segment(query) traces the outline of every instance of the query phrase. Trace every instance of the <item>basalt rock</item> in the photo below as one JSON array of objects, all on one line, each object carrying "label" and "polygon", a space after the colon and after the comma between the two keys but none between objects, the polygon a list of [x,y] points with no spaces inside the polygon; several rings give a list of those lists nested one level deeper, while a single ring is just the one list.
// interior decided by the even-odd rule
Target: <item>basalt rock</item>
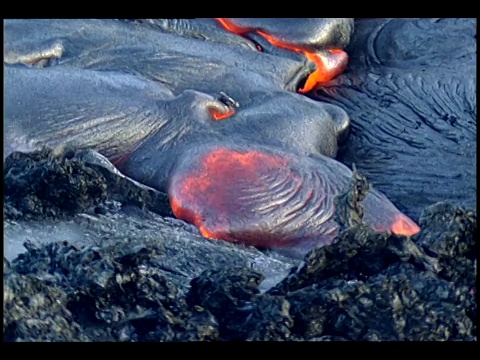
[{"label": "basalt rock", "polygon": [[[294,93],[314,66],[300,53],[274,47],[258,34],[245,38],[221,30],[212,19],[131,21],[78,19],[71,22],[52,20],[46,32],[43,20],[11,21],[6,25],[5,60],[8,70],[24,72],[23,64],[45,74],[97,74],[91,79],[106,79],[105,72],[113,71],[129,85],[133,110],[139,109],[152,94],[162,99],[191,88],[211,95],[202,97],[196,92],[187,92],[185,97],[219,104],[219,90],[240,103],[251,139],[268,139],[276,147],[287,134],[318,140],[309,128],[290,120],[298,112],[307,120],[318,111],[318,99],[346,109],[352,126],[346,139],[347,122],[337,129],[338,140],[346,140],[337,159],[359,170],[335,201],[336,219],[341,228],[331,245],[313,249],[299,259],[288,253],[203,238],[195,227],[173,217],[167,195],[121,175],[110,162],[94,151],[61,147],[29,153],[14,152],[4,160],[4,341],[209,341],[250,340],[307,341],[476,340],[476,224],[475,199],[476,101],[475,97],[476,19],[364,19],[355,21],[355,30],[346,49],[351,59],[345,74],[309,93],[317,102]],[[370,181],[419,224],[422,230],[411,238],[373,231],[364,221],[363,201],[371,189]],[[271,120],[273,132],[262,133],[266,122],[258,121],[258,113]],[[95,96],[91,97],[100,110],[112,106]],[[312,105],[312,112],[296,111],[291,105]],[[224,45],[230,49],[224,58],[217,56]],[[305,141],[295,141],[288,148],[303,146]],[[107,88],[116,94],[126,86]],[[122,96],[110,104],[124,104]],[[151,117],[157,103],[145,113]],[[335,157],[336,147],[325,155]],[[119,111],[121,120],[130,113]],[[229,122],[214,122],[229,128]],[[47,121],[52,113],[42,112]]]},{"label": "basalt rock", "polygon": [[353,164],[382,192],[409,216],[418,219],[423,209],[437,202],[451,200],[454,205],[470,208],[476,207],[476,174],[475,170],[476,146],[476,19],[361,19],[355,22],[355,33],[346,51],[350,54],[348,71],[317,89],[314,98],[340,106],[350,115],[352,125],[347,146],[340,149],[338,159],[349,165]]},{"label": "basalt rock", "polygon": [[90,210],[97,213],[105,212],[104,207],[115,201],[152,209],[162,215],[168,216],[172,214],[166,194],[160,192],[150,188],[138,186],[126,177],[116,176],[111,167],[105,167],[102,162],[103,158],[99,154],[87,151],[77,152],[71,148],[58,148],[53,151],[46,149],[29,153],[15,152],[9,155],[4,161],[4,174],[5,194],[4,213],[7,218],[17,219],[24,218],[34,219],[63,217],[82,211]]},{"label": "basalt rock", "polygon": [[[162,217],[145,208],[132,213],[132,205],[105,206],[105,212],[87,214],[80,209],[63,217],[53,217],[57,224],[66,223],[71,219],[88,234],[81,242],[68,241],[69,233],[64,233],[65,241],[45,243],[27,243],[25,252],[9,260],[4,259],[4,341],[176,341],[233,340],[324,341],[337,340],[474,340],[476,331],[475,252],[476,214],[445,203],[426,208],[421,218],[422,231],[413,238],[400,237],[372,231],[361,222],[361,200],[370,185],[358,172],[337,202],[345,210],[338,214],[344,226],[337,240],[332,245],[311,251],[300,261],[266,251],[200,238],[191,227],[182,227],[181,223],[161,221]],[[27,173],[37,168],[19,158],[11,161]],[[32,220],[16,220],[10,226],[28,229]],[[45,160],[36,162],[38,168],[59,160],[43,154]],[[52,219],[52,212],[37,213],[37,218]],[[104,204],[115,189],[107,186]],[[59,168],[72,166],[64,159]],[[82,173],[71,173],[71,178],[81,178]],[[77,161],[87,167],[84,158]],[[30,193],[28,181],[24,192]],[[112,172],[112,178],[121,176]]]}]

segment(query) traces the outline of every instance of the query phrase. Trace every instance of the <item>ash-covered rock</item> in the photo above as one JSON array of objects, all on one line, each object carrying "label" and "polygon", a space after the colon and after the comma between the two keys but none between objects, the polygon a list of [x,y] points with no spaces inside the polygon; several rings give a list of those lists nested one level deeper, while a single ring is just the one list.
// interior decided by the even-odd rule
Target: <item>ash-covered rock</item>
[{"label": "ash-covered rock", "polygon": [[308,340],[327,335],[348,340],[369,340],[380,341],[403,340],[475,340],[474,321],[466,312],[466,307],[472,301],[464,288],[457,288],[455,284],[439,278],[431,272],[420,272],[411,264],[402,262],[393,265],[366,280],[346,280],[338,276],[303,288],[288,294],[286,298],[291,304],[291,313],[295,323],[295,333]]},{"label": "ash-covered rock", "polygon": [[[10,186],[23,176],[30,176],[23,189],[17,185],[16,192],[4,195],[6,202],[20,213],[30,215],[30,221],[7,216],[6,237],[49,219],[58,227],[76,226],[77,238],[73,242],[65,232],[65,241],[35,242],[35,235],[30,235],[24,252],[10,261],[4,259],[4,341],[124,341],[307,340],[311,341],[366,340],[475,340],[476,328],[475,246],[476,214],[445,203],[426,208],[419,222],[423,230],[412,239],[374,232],[362,223],[361,200],[370,185],[356,172],[348,189],[338,199],[338,220],[344,226],[335,244],[310,251],[301,262],[252,248],[202,238],[195,230],[178,220],[163,217],[145,207],[136,209],[127,202],[116,208],[105,206],[105,212],[89,211],[114,198],[119,187],[110,186],[126,180],[113,172],[93,173],[85,157],[53,157],[44,152],[38,155],[11,157],[8,166],[22,176],[12,179],[6,176],[5,183]],[[60,207],[61,197],[39,191],[39,180],[30,175],[29,171],[50,174],[65,174],[54,179],[65,182],[57,188],[72,186],[72,207]],[[94,178],[105,183],[104,196],[95,200],[86,183],[94,184]],[[28,210],[20,200],[29,194],[37,198],[43,210]],[[140,188],[136,194],[140,200],[150,194]],[[74,167],[85,171],[68,170]]]},{"label": "ash-covered rock", "polygon": [[261,294],[258,287],[263,278],[262,274],[247,268],[229,268],[219,271],[206,271],[190,282],[192,286],[186,301],[193,306],[199,306],[211,312],[216,318],[219,323],[219,329],[224,340],[244,340],[255,341],[278,340],[287,340],[291,335],[290,329],[293,325],[293,321],[289,313],[290,304],[282,297],[272,296],[268,294]]},{"label": "ash-covered rock", "polygon": [[105,212],[112,200],[148,208],[164,216],[172,215],[166,194],[138,184],[116,172],[111,164],[99,154],[93,151],[80,151],[67,147],[60,147],[54,150],[46,149],[30,153],[14,152],[5,159],[4,166],[4,186],[5,192],[4,213],[6,218],[15,219],[25,218],[29,219],[54,218],[69,216],[82,211],[90,210],[97,213]]},{"label": "ash-covered rock", "polygon": [[[66,243],[54,243],[38,248],[30,247],[27,253],[19,255],[12,263],[12,270],[7,270],[5,275],[10,285],[5,301],[5,309],[7,313],[4,319],[4,328],[18,327],[18,315],[9,309],[19,309],[35,319],[45,328],[49,323],[42,316],[42,310],[31,306],[31,301],[23,307],[14,303],[38,287],[41,298],[52,299],[58,298],[64,306],[58,310],[54,305],[47,309],[55,317],[59,311],[62,318],[68,316],[81,336],[77,340],[93,339],[97,341],[143,341],[206,340],[215,338],[215,324],[212,318],[197,311],[187,309],[183,299],[178,297],[177,287],[163,268],[154,262],[164,250],[155,244],[132,244],[121,242],[100,249],[86,247],[78,249]],[[74,340],[78,334],[68,333],[57,339],[56,332],[63,329],[57,326],[50,328],[52,338],[30,336],[29,340]],[[35,284],[21,286],[27,277]],[[11,334],[11,340],[22,339]],[[189,334],[184,335],[185,329],[189,329]]]},{"label": "ash-covered rock", "polygon": [[68,301],[66,293],[57,286],[51,286],[32,275],[23,275],[10,269],[8,261],[4,259],[4,314],[3,329],[3,341],[92,341],[85,334],[79,324],[74,321],[72,314],[67,308]]},{"label": "ash-covered rock", "polygon": [[291,303],[291,314],[295,324],[293,334],[305,339],[321,339],[327,335],[336,339],[361,340],[475,340],[476,326],[475,284],[476,262],[474,249],[476,228],[476,215],[447,203],[439,203],[424,210],[420,223],[423,230],[414,239],[374,232],[361,222],[361,207],[359,203],[369,188],[368,181],[358,173],[354,173],[351,183],[346,192],[337,198],[337,203],[344,210],[337,213],[337,219],[344,226],[336,242],[330,246],[312,250],[304,259],[303,263],[291,270],[289,275],[268,293],[284,297]]},{"label": "ash-covered rock", "polygon": [[44,150],[32,153],[26,153],[16,152],[11,154],[5,160],[4,165],[5,217],[10,218],[19,218],[23,216],[27,218],[43,216],[54,216],[74,213],[99,204],[107,198],[107,186],[105,177],[98,172],[81,162],[69,159],[68,156],[58,158],[49,150]]},{"label": "ash-covered rock", "polygon": [[422,232],[423,236],[419,239],[418,244],[433,256],[437,258],[442,269],[440,274],[444,278],[459,284],[472,284],[475,282],[476,268],[476,215],[473,211],[469,211],[455,206],[447,202],[435,204],[425,209],[419,221],[420,225],[424,231]]}]

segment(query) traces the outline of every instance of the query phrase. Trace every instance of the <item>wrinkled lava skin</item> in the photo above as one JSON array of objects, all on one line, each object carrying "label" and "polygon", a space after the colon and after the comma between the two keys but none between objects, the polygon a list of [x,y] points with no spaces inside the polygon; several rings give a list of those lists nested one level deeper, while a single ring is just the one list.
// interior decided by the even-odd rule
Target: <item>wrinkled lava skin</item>
[{"label": "wrinkled lava skin", "polygon": [[414,218],[418,218],[425,207],[437,202],[448,200],[459,206],[476,208],[476,153],[477,149],[476,128],[476,18],[464,19],[361,19],[355,22],[355,32],[351,42],[346,49],[350,56],[348,71],[317,90],[314,98],[340,106],[349,114],[352,124],[347,145],[339,151],[338,159],[348,165],[355,164],[358,170],[370,180],[377,189],[384,193],[403,211]]},{"label": "wrinkled lava skin", "polygon": [[[196,225],[205,237],[222,239],[234,242],[240,242],[263,247],[296,245],[308,249],[316,246],[331,244],[338,232],[338,227],[333,219],[335,196],[346,187],[351,178],[352,173],[347,167],[333,159],[320,155],[313,158],[287,153],[278,149],[259,146],[252,149],[236,144],[217,146],[199,147],[199,151],[192,157],[183,159],[177,166],[169,181],[168,190],[173,211],[179,217]],[[375,190],[371,190],[364,201],[364,220],[377,230],[406,234],[413,234],[419,231],[419,227],[410,219],[401,213],[397,209],[386,197]]]},{"label": "wrinkled lava skin", "polygon": [[[254,40],[227,32],[216,20],[195,19],[191,20],[157,20],[146,22],[127,22],[108,20],[8,20],[5,24],[5,155],[14,150],[32,150],[44,145],[52,147],[65,142],[79,147],[93,148],[110,158],[123,173],[138,181],[168,193],[173,210],[178,217],[195,224],[204,236],[268,247],[306,241],[316,246],[331,243],[337,227],[333,220],[333,198],[347,185],[352,173],[348,168],[335,160],[340,142],[346,138],[350,123],[344,104],[336,105],[334,95],[320,103],[296,92],[307,76],[315,70],[315,65],[299,52],[275,48],[266,41],[260,53]],[[403,214],[384,196],[374,189],[365,198],[365,221],[378,230],[410,235],[420,230],[415,223]],[[310,37],[297,33],[288,40],[289,27],[243,19],[242,26],[264,30],[285,42],[315,43],[317,33],[328,33],[328,21],[320,19]],[[344,35],[319,36],[330,41],[334,48],[342,48],[349,42],[342,39],[353,30],[352,21],[329,27]],[[239,108],[218,99],[222,91],[239,103]],[[392,183],[399,183],[400,171],[391,176]],[[354,65],[359,63],[354,51],[349,53]],[[368,151],[369,142],[363,142],[364,152]],[[328,47],[327,43],[318,43],[319,48]],[[358,44],[353,33],[352,46]],[[347,71],[343,77],[355,78]],[[322,86],[315,95],[321,97]],[[310,18],[307,29],[313,29]],[[375,163],[375,152],[369,161]],[[368,140],[375,144],[375,137]]]}]

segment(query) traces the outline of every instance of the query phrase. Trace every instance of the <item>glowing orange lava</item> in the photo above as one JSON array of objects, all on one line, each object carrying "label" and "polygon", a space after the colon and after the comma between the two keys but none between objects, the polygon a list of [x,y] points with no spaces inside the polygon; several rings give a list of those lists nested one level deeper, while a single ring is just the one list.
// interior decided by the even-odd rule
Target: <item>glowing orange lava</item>
[{"label": "glowing orange lava", "polygon": [[223,148],[217,148],[205,155],[201,160],[195,170],[186,172],[178,171],[170,184],[169,193],[171,207],[175,216],[195,225],[204,237],[216,239],[221,239],[234,242],[240,240],[230,236],[230,221],[234,218],[247,218],[252,215],[239,198],[239,191],[244,183],[258,183],[258,178],[264,174],[286,166],[286,161],[280,157],[266,154],[258,151],[246,151],[242,152]]},{"label": "glowing orange lava", "polygon": [[[271,201],[272,181],[282,179],[293,187],[306,186],[299,174],[291,170],[290,160],[286,157],[250,150],[240,150],[218,147],[205,153],[191,162],[177,169],[171,178],[168,189],[171,207],[175,216],[196,226],[204,237],[265,247],[280,247],[309,236],[314,236],[324,224],[300,223],[295,229],[284,232],[278,221],[281,211],[267,214],[257,210]],[[374,218],[371,225],[376,231],[392,233],[397,235],[410,236],[419,232],[420,228],[409,218],[396,210],[392,212],[391,204],[379,202],[373,210],[387,212]],[[315,196],[312,188],[302,195],[302,203],[308,203]]]},{"label": "glowing orange lava", "polygon": [[418,225],[409,218],[406,216],[402,214],[398,214],[394,222],[391,226],[392,232],[397,235],[411,236],[419,232],[421,229]]},{"label": "glowing orange lava", "polygon": [[386,225],[371,225],[373,230],[380,232],[386,232],[389,234],[393,234],[401,236],[411,236],[417,234],[421,229],[415,222],[403,214],[399,213],[394,215],[393,221]]},{"label": "glowing orange lava", "polygon": [[227,118],[235,114],[235,110],[234,109],[230,109],[230,110],[224,113],[218,111],[218,110],[214,108],[210,108],[210,110],[209,110],[212,117],[216,120],[222,120]]},{"label": "glowing orange lava", "polygon": [[317,69],[312,73],[308,77],[303,88],[298,90],[301,93],[306,93],[314,88],[320,83],[331,80],[345,70],[348,62],[348,54],[344,51],[340,49],[327,49],[316,53],[314,52],[308,51],[297,45],[281,41],[261,30],[257,29],[239,26],[224,18],[215,18],[225,29],[239,35],[243,35],[249,32],[254,31],[266,39],[271,44],[278,47],[297,52],[303,52],[308,59],[316,64]]},{"label": "glowing orange lava", "polygon": [[236,34],[241,35],[245,34],[246,33],[254,30],[256,29],[245,27],[241,27],[231,22],[224,18],[215,18],[225,29]]}]

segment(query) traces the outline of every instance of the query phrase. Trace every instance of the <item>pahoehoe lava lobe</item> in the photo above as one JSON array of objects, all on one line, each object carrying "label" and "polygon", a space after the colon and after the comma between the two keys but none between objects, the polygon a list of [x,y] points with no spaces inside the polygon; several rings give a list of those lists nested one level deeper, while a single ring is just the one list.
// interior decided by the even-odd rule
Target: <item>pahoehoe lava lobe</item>
[{"label": "pahoehoe lava lobe", "polygon": [[[209,221],[220,221],[218,233],[241,233],[246,222],[265,236],[277,226],[281,240],[310,238],[318,223],[308,214],[315,209],[306,199],[317,199],[321,204],[325,194],[308,191],[323,175],[323,156],[336,157],[340,140],[345,139],[350,123],[348,115],[340,106],[347,108],[357,118],[341,159],[354,164],[384,193],[401,195],[392,198],[394,203],[417,219],[420,205],[414,204],[424,194],[410,195],[426,186],[405,190],[409,184],[435,178],[433,171],[428,174],[418,165],[428,161],[428,152],[418,160],[415,152],[424,129],[422,122],[435,129],[449,123],[456,131],[441,131],[438,143],[454,151],[464,146],[463,139],[470,139],[472,127],[468,120],[463,136],[457,136],[464,123],[444,109],[444,104],[455,103],[456,92],[440,84],[437,93],[448,93],[448,99],[431,97],[442,121],[431,119],[424,107],[403,106],[412,91],[416,97],[428,97],[426,93],[414,91],[426,89],[438,73],[424,68],[429,42],[424,41],[424,51],[413,62],[413,70],[425,70],[423,74],[406,75],[407,55],[399,65],[391,61],[392,57],[377,50],[373,55],[386,59],[375,64],[367,72],[361,69],[362,58],[353,60],[351,70],[359,70],[355,76],[348,72],[329,85],[316,90],[318,96],[336,104],[325,104],[287,90],[291,81],[298,85],[298,73],[307,74],[310,69],[305,61],[257,51],[242,45],[235,46],[234,37],[225,38],[226,42],[204,41],[194,36],[178,36],[182,22],[163,32],[162,28],[115,21],[78,20],[71,23],[74,29],[82,29],[82,33],[69,29],[60,21],[7,21],[5,54],[7,58],[5,97],[6,154],[15,150],[32,150],[44,145],[54,147],[63,142],[82,148],[92,148],[107,156],[126,176],[162,191],[168,191],[174,177],[197,172],[199,165],[188,159],[200,159],[214,149],[224,148],[258,153],[251,165],[254,170],[248,180],[260,199],[262,189],[281,192],[283,186],[304,197],[295,205],[296,195],[291,195],[290,210],[303,209],[297,216],[311,227],[311,231],[288,230],[300,226],[295,221],[284,235],[283,224],[290,224],[289,215],[271,228],[263,224],[264,212],[257,219],[261,225],[248,221],[225,225],[216,210],[205,219],[201,218],[202,209],[184,217],[195,221],[207,221],[207,228],[216,229]],[[312,36],[303,38],[283,18],[277,25],[241,19],[236,26],[264,36],[274,45],[304,52],[314,51],[308,44],[315,44],[315,51],[334,51],[346,47],[353,28],[350,20],[305,20],[304,31]],[[376,201],[381,209],[387,202],[380,197],[369,196],[365,201],[365,220],[380,231],[413,233],[417,228],[387,211],[374,211]],[[394,21],[385,22],[379,31],[362,31],[370,20],[361,20],[358,36],[354,33],[350,50],[354,55],[388,44],[388,28]],[[221,178],[211,175],[216,189],[222,192],[248,188],[238,179],[232,179],[230,188],[222,188]],[[466,160],[454,154],[453,158],[463,166],[444,170],[467,177],[472,171],[462,165]],[[447,182],[430,190],[443,195],[427,199],[444,200],[451,187]],[[286,173],[279,164],[265,167],[264,160],[273,155],[286,162]],[[403,126],[409,111],[419,116],[418,128]],[[59,60],[44,68],[26,68],[41,60],[43,56]],[[360,88],[359,92],[335,97],[337,88],[350,90]],[[422,29],[397,26],[398,33],[407,34]],[[250,200],[242,204],[248,209],[262,209],[260,205]],[[189,209],[179,196],[170,200],[181,208]],[[472,81],[465,81],[465,94],[472,94]],[[475,114],[475,104],[465,95],[472,108],[462,110]],[[334,177],[321,183],[327,188],[337,181]],[[400,39],[395,49],[404,48],[409,43]],[[452,148],[442,137],[461,145]],[[385,144],[391,145],[395,152],[385,152]],[[378,117],[379,109],[385,109],[386,117]],[[248,241],[263,241],[243,234]],[[463,65],[470,53],[460,56]],[[384,77],[386,64],[392,73]],[[411,164],[407,165],[401,158],[408,156]],[[276,173],[284,182],[272,180]],[[445,70],[445,79],[455,76]],[[421,20],[403,20],[407,24],[412,21],[422,24]],[[296,192],[297,177],[302,184]],[[342,165],[330,159],[333,164],[341,169]],[[415,86],[402,86],[412,80]],[[226,31],[218,24],[219,34]],[[192,200],[192,206],[197,206],[199,201]],[[391,109],[393,121],[387,118]],[[35,33],[35,38],[29,38],[28,33]],[[362,118],[359,111],[368,111]],[[464,25],[455,23],[456,30]],[[239,166],[238,174],[246,169]]]},{"label": "pahoehoe lava lobe", "polygon": [[218,21],[230,31],[237,33],[244,34],[250,32],[259,31],[273,37],[278,41],[301,49],[313,51],[325,48],[338,48],[343,49],[349,44],[354,28],[354,23],[353,19],[343,18],[241,18],[219,18]]},{"label": "pahoehoe lava lobe", "polygon": [[[334,218],[335,209],[334,202],[336,196],[345,188],[353,174],[348,168],[328,157],[320,156],[313,158],[300,157],[288,153],[261,148],[256,149],[232,147],[206,147],[190,158],[180,162],[169,182],[168,192],[173,211],[177,217],[195,224],[205,237],[264,247],[289,246],[294,245],[305,248],[317,247],[330,244],[338,234],[339,227]],[[413,235],[421,229],[410,219],[404,215],[384,196],[372,188],[365,198],[363,208],[365,222],[375,230],[404,235]]]},{"label": "pahoehoe lava lobe", "polygon": [[[21,64],[5,65],[6,79],[6,155],[15,150],[35,150],[42,146],[55,147],[62,142],[81,149],[92,148],[109,158],[126,175],[144,184],[169,193],[173,210],[178,217],[196,224],[205,236],[267,247],[303,242],[311,247],[332,243],[338,229],[332,219],[334,211],[333,200],[352,174],[342,164],[323,156],[336,157],[339,140],[345,139],[349,124],[348,115],[339,107],[317,102],[278,87],[279,76],[270,69],[272,65],[282,64],[281,58],[274,55],[252,53],[250,49],[223,48],[220,64],[227,64],[222,69],[232,69],[241,54],[245,55],[245,71],[234,72],[234,87],[228,90],[228,95],[220,91],[219,82],[232,84],[227,72],[222,78],[205,82],[204,74],[189,78],[191,86],[201,86],[205,92],[191,90],[177,83],[151,81],[165,74],[172,62],[160,57],[156,67],[142,61],[142,56],[129,56],[123,66],[119,63],[123,48],[112,57],[114,50],[105,38],[122,38],[131,25],[136,36],[125,40],[138,48],[135,38],[142,31],[152,37],[152,28],[106,21],[105,26],[111,32],[92,37],[91,44],[79,40],[76,46],[77,58],[69,56],[69,50],[60,54],[59,65],[43,68],[29,68]],[[318,20],[314,38],[301,40],[292,35],[290,40],[272,28],[268,39],[275,45],[295,51],[313,51],[306,43],[316,44],[315,51],[332,51],[347,44],[352,30],[350,21]],[[409,235],[418,231],[418,226],[402,215],[386,198],[371,195],[366,198],[366,218],[375,229]],[[6,50],[10,63],[21,63],[42,54],[36,43],[31,44],[17,28],[18,43],[9,39]],[[176,54],[180,45],[172,40],[172,34],[164,34],[164,47],[155,39],[143,50],[147,55],[160,49],[166,54]],[[59,40],[62,24],[52,22],[50,43],[70,45]],[[201,66],[201,59],[209,59],[210,53],[204,50],[198,53],[188,68]],[[201,47],[198,39],[182,39],[187,47]],[[290,71],[303,65],[288,60],[282,69]],[[22,54],[20,44],[27,42],[33,49]],[[12,22],[7,33],[14,34],[19,22]],[[42,22],[26,21],[27,28],[34,28]],[[131,71],[126,74],[117,70],[128,64]],[[203,184],[194,182],[198,172],[202,173]],[[233,143],[243,145],[239,148],[230,148]],[[260,81],[250,82],[260,74]],[[203,44],[213,49],[215,44]],[[308,20],[305,27],[313,26]]]},{"label": "pahoehoe lava lobe", "polygon": [[[260,35],[272,45],[304,54],[307,58],[315,64],[316,68],[306,79],[305,84],[299,89],[299,93],[306,93],[313,89],[317,84],[331,80],[345,70],[348,62],[348,54],[342,50],[348,45],[353,29],[353,19],[341,18],[305,18],[300,20],[295,18],[270,19],[266,18],[238,18],[234,19],[228,18],[217,18],[216,20],[227,30],[246,37],[251,33]],[[258,44],[259,50],[264,50]],[[302,25],[298,26],[300,21]]]}]

